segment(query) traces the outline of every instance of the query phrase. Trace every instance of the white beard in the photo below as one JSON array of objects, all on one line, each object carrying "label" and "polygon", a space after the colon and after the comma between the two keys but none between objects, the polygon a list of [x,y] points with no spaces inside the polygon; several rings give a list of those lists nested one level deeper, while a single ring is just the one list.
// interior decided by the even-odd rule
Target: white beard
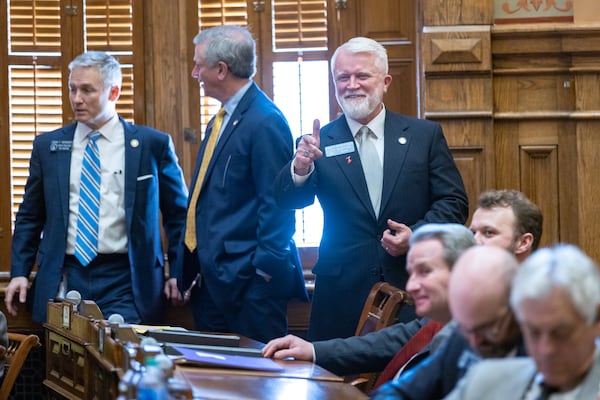
[{"label": "white beard", "polygon": [[345,115],[354,120],[358,121],[363,120],[369,117],[379,105],[380,103],[376,98],[377,96],[373,97],[369,97],[369,96],[361,98],[348,99],[341,97],[336,94],[337,100]]}]

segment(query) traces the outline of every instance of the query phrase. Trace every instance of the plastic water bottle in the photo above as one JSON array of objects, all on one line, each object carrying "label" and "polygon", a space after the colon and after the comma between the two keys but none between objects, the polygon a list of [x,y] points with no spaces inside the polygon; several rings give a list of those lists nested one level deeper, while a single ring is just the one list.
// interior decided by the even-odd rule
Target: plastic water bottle
[{"label": "plastic water bottle", "polygon": [[157,366],[152,365],[147,367],[139,383],[137,398],[139,400],[167,400],[167,384],[162,372]]}]

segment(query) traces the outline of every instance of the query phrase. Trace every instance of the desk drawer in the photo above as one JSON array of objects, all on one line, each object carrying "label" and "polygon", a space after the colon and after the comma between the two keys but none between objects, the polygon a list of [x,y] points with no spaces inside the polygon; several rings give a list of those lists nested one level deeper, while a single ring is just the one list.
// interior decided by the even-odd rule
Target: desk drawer
[{"label": "desk drawer", "polygon": [[87,358],[87,353],[84,346],[58,334],[46,329],[46,381],[53,386],[63,389],[67,392],[81,399],[87,399],[87,394],[86,390],[89,364]]}]

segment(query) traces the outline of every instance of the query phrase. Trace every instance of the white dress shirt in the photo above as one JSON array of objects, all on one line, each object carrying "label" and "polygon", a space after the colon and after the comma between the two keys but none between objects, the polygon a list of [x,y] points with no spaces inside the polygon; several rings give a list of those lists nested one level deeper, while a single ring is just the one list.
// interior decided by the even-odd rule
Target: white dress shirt
[{"label": "white dress shirt", "polygon": [[[128,247],[125,214],[124,198],[125,146],[124,129],[116,114],[115,116],[99,129],[101,136],[97,141],[100,155],[101,169],[101,191],[99,226],[98,251],[101,254],[126,253]],[[88,135],[92,130],[85,124],[77,123],[73,140],[70,169],[69,190],[69,219],[66,254],[74,254],[75,240],[79,210],[79,194],[83,155],[88,142]]]}]

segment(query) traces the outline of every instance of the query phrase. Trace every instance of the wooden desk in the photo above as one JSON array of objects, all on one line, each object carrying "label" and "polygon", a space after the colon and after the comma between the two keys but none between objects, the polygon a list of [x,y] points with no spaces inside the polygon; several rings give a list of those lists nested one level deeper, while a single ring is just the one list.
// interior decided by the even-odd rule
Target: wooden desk
[{"label": "wooden desk", "polygon": [[283,372],[272,372],[193,367],[179,365],[176,369],[176,375],[190,384],[193,390],[194,399],[208,399],[212,400],[229,399],[254,399],[258,400],[267,399],[304,399],[308,400],[319,399],[351,400],[358,399],[367,399],[367,396],[356,388],[346,383],[339,377],[311,363],[292,361],[277,361],[286,368]]}]

